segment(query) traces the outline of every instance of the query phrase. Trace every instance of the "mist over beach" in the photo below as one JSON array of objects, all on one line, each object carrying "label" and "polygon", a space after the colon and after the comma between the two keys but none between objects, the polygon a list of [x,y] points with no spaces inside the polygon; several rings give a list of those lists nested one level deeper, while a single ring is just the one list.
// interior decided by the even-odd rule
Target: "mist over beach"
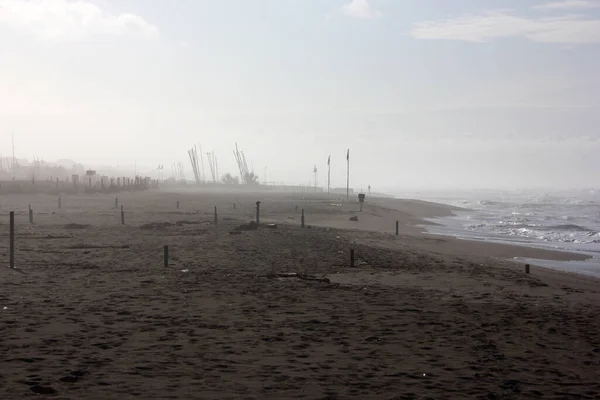
[{"label": "mist over beach", "polygon": [[194,399],[441,399],[600,398],[600,139],[600,51],[600,3],[594,0],[454,1],[323,0],[283,1],[251,0],[0,0],[0,364],[0,398],[122,399],[127,398]]}]

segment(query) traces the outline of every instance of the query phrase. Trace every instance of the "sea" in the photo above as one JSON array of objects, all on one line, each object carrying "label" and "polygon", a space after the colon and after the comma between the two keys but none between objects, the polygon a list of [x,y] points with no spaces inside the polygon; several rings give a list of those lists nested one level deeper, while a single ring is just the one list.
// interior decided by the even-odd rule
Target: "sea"
[{"label": "sea", "polygon": [[[452,236],[462,239],[493,242],[580,253],[593,257],[585,261],[569,261],[565,262],[544,260],[514,259],[517,261],[596,277],[600,278],[600,190],[596,189],[549,191],[532,190],[510,191],[454,191],[420,192],[411,193],[410,197],[464,208],[464,211],[454,211],[455,216],[431,219],[436,225],[424,226],[429,233]],[[402,197],[408,197],[405,192]]]}]

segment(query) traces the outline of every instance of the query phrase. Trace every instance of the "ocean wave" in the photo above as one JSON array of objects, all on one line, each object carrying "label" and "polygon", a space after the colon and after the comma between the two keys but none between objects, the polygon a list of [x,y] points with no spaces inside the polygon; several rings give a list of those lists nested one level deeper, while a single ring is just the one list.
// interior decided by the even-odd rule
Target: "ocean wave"
[{"label": "ocean wave", "polygon": [[565,224],[561,225],[557,225],[549,226],[545,229],[552,230],[572,231],[579,232],[591,232],[592,230],[588,228],[584,227],[574,224]]},{"label": "ocean wave", "polygon": [[484,206],[514,206],[514,205],[501,202],[497,201],[489,200],[480,200],[477,204]]}]

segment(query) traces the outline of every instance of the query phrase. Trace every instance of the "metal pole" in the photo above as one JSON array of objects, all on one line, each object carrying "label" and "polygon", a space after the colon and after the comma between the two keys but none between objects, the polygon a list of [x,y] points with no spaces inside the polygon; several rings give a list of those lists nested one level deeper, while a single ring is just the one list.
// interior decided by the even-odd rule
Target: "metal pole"
[{"label": "metal pole", "polygon": [[328,195],[330,192],[330,159],[328,162]]},{"label": "metal pole", "polygon": [[10,213],[10,234],[9,255],[9,264],[10,268],[15,268],[14,263],[14,233],[15,227],[14,218],[15,214],[12,210]]},{"label": "metal pole", "polygon": [[259,225],[260,221],[260,206],[261,202],[259,201],[257,201],[256,204],[256,224]]},{"label": "metal pole", "polygon": [[349,199],[349,150],[348,148],[347,155],[347,199]]}]

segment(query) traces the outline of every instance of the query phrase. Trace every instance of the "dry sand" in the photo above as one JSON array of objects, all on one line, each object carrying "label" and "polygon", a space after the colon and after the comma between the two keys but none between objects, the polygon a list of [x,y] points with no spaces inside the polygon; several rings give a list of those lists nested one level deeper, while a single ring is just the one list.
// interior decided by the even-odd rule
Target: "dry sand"
[{"label": "dry sand", "polygon": [[[524,257],[573,259],[579,256],[540,250],[477,243],[424,235],[418,227],[422,218],[448,215],[452,209],[417,201],[378,200],[359,214],[357,205],[334,199],[289,195],[144,192],[118,194],[126,212],[126,225],[122,226],[112,195],[65,195],[59,211],[55,195],[2,195],[0,225],[1,259],[8,260],[8,210],[17,210],[17,271],[0,268],[0,398],[121,399],[289,399],[433,399],[600,398],[600,282],[591,278],[532,267],[532,275],[525,275],[520,266],[496,258]],[[277,223],[276,229],[266,227],[229,234],[245,220],[254,219],[254,201],[261,200],[261,222]],[[163,245],[170,245],[170,266],[163,267]],[[28,224],[27,204],[35,210],[35,225]],[[300,209],[306,210],[307,229],[300,229]],[[356,251],[356,267],[349,267],[349,248]],[[213,206],[218,205],[219,225],[213,225]],[[394,236],[394,221],[400,220],[401,236]],[[358,214],[359,222],[348,220]]]}]

